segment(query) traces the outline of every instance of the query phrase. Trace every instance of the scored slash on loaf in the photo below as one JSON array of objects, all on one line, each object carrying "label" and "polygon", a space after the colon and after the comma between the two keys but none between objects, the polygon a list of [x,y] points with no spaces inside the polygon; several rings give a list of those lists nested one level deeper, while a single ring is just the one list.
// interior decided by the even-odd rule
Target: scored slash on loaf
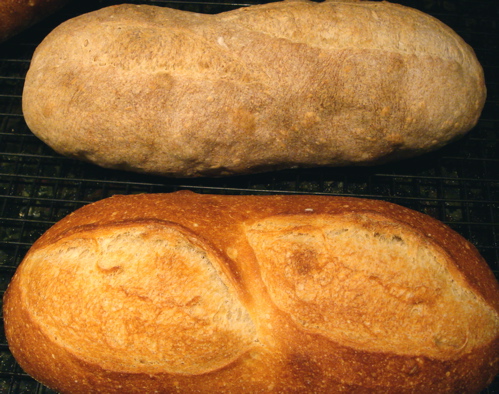
[{"label": "scored slash on loaf", "polygon": [[11,351],[24,370],[42,383],[62,393],[229,392],[299,392],[470,393],[484,389],[499,371],[499,285],[482,257],[470,243],[439,221],[407,208],[379,201],[350,198],[307,196],[218,196],[179,192],[172,194],[116,196],[83,207],[54,225],[34,244],[19,267],[4,297],[5,330]]},{"label": "scored slash on loaf", "polygon": [[450,28],[434,18],[414,9],[386,2],[328,0],[324,2],[287,1],[247,7],[214,15],[201,14],[151,6],[122,5],[104,8],[72,19],[62,24],[46,37],[35,52],[26,79],[23,95],[23,110],[26,121],[33,133],[59,153],[106,167],[177,177],[217,176],[249,173],[295,167],[369,165],[415,156],[437,149],[462,136],[475,126],[484,105],[486,93],[483,71],[471,47]]}]

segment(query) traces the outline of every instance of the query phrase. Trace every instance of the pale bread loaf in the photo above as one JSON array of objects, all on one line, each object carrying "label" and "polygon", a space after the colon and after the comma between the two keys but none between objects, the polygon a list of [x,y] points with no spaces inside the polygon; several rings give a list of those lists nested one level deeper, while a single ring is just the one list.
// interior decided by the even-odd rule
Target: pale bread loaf
[{"label": "pale bread loaf", "polygon": [[286,1],[248,7],[215,15],[198,14],[160,7],[125,5],[105,8],[73,19],[56,28],[37,49],[27,75],[23,97],[23,111],[28,125],[35,134],[58,152],[107,167],[179,177],[232,175],[292,167],[370,165],[421,154],[438,148],[460,137],[476,124],[484,104],[486,93],[482,68],[473,51],[452,29],[430,16],[410,8],[385,2],[331,0],[326,2]]},{"label": "pale bread loaf", "polygon": [[34,244],[9,285],[4,301],[5,330],[11,351],[24,370],[48,386],[63,393],[228,392],[303,392],[330,393],[342,391],[398,393],[411,392],[476,392],[488,385],[498,372],[499,338],[499,285],[484,260],[470,243],[446,226],[432,218],[400,206],[379,201],[348,198],[308,196],[218,196],[180,192],[161,195],[116,196],[84,207],[54,225]]}]

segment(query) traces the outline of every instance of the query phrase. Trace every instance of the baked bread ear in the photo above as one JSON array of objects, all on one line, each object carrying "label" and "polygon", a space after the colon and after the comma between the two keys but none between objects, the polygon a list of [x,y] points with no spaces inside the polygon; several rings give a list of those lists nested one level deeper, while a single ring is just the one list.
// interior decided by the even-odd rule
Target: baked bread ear
[{"label": "baked bread ear", "polygon": [[0,3],[0,42],[2,42],[26,29],[64,6],[70,0],[2,0]]},{"label": "baked bread ear", "polygon": [[23,95],[23,114],[31,131],[59,153],[105,167],[177,177],[224,176],[296,167],[372,165],[423,154],[441,147],[461,137],[475,125],[482,111],[486,94],[483,71],[472,49],[451,29],[434,18],[413,9],[386,2],[329,0],[324,2],[286,1],[252,6],[214,15],[192,13],[162,7],[125,5],[109,7],[71,19],[55,29],[36,50],[26,77]]},{"label": "baked bread ear", "polygon": [[445,225],[425,215],[390,203],[363,199],[310,196],[219,196],[179,192],[170,194],[117,196],[83,207],[54,225],[35,243],[19,267],[4,297],[5,329],[11,352],[27,373],[59,392],[139,393],[150,392],[331,392],[348,391],[396,393],[413,392],[477,392],[487,386],[499,371],[499,286],[489,267],[472,245]]}]

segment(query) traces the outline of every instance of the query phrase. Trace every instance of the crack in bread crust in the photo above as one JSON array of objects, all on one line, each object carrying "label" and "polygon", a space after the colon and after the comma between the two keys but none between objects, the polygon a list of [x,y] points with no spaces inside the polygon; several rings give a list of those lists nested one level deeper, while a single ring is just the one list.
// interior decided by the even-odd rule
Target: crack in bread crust
[{"label": "crack in bread crust", "polygon": [[372,214],[362,213],[318,216],[288,215],[269,217],[246,228],[248,239],[254,250],[260,265],[264,282],[275,304],[306,330],[319,333],[341,344],[368,351],[433,357],[439,359],[452,359],[474,347],[479,347],[491,340],[494,333],[489,337],[476,335],[477,327],[489,327],[492,334],[499,325],[498,315],[485,302],[463,286],[462,277],[448,269],[452,264],[445,250],[429,241],[409,227]]},{"label": "crack in bread crust", "polygon": [[[30,255],[23,267],[25,274],[23,282],[26,305],[36,323],[50,339],[85,360],[98,362],[110,370],[138,372],[146,368],[150,371],[190,374],[205,373],[229,364],[245,353],[256,338],[254,324],[227,276],[219,267],[223,262],[207,243],[180,226],[144,222],[140,223],[123,223],[77,231]],[[80,276],[86,277],[85,281],[77,280]]]}]

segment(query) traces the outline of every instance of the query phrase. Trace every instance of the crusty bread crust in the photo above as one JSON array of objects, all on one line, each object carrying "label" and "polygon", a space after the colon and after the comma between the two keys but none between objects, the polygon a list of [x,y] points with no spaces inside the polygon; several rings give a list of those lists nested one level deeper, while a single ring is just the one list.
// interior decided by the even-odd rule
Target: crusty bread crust
[{"label": "crusty bread crust", "polygon": [[0,42],[2,42],[24,30],[59,9],[69,1],[67,0],[2,0],[0,3]]},{"label": "crusty bread crust", "polygon": [[54,225],[32,247],[13,278],[3,301],[6,335],[13,355],[27,372],[45,384],[62,392],[136,393],[151,392],[337,392],[343,390],[365,392],[476,392],[487,386],[499,371],[499,285],[485,261],[471,244],[442,223],[420,213],[390,203],[364,199],[311,196],[222,196],[178,192],[169,194],[117,196],[85,206]]},{"label": "crusty bread crust", "polygon": [[248,173],[300,166],[370,165],[417,155],[436,149],[462,136],[476,124],[485,102],[486,91],[482,69],[472,49],[451,29],[432,17],[410,8],[384,2],[330,0],[325,2],[287,1],[247,7],[215,15],[205,15],[159,7],[126,5],[105,8],[73,19],[56,28],[38,47],[27,75],[23,97],[23,110],[28,125],[35,134],[58,152],[107,167],[179,177],[214,176]]}]

